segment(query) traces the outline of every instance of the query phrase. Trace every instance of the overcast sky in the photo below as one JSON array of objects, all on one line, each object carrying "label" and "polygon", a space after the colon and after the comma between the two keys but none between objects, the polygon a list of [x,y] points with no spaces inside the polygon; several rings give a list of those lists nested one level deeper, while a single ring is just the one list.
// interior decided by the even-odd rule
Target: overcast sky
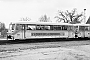
[{"label": "overcast sky", "polygon": [[0,0],[0,21],[5,23],[7,28],[9,26],[7,25],[11,22],[16,22],[20,20],[22,19],[20,18],[24,18],[27,17],[31,18],[32,21],[37,21],[41,16],[45,14],[49,17],[52,19],[50,20],[54,20],[54,16],[56,16],[58,12],[58,10],[62,10],[63,11],[68,10],[72,10],[73,8],[77,8],[77,9],[79,13],[84,11],[84,9],[88,9],[86,11],[86,17],[87,19],[90,15],[90,6],[89,8],[90,4],[90,0]]}]

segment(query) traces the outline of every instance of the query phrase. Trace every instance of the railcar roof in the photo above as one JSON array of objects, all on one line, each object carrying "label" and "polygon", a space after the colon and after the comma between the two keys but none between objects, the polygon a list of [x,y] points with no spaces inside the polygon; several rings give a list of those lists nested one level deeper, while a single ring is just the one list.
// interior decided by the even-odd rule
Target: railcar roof
[{"label": "railcar roof", "polygon": [[75,26],[90,26],[90,24],[72,24]]},{"label": "railcar roof", "polygon": [[38,25],[71,25],[73,24],[63,23],[59,23],[47,22],[18,22],[15,24],[25,24]]}]

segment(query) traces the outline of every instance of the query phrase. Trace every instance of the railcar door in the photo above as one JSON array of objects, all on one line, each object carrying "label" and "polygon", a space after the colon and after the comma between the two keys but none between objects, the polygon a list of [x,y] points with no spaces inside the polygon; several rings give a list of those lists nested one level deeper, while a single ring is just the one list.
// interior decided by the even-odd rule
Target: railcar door
[{"label": "railcar door", "polygon": [[75,38],[78,38],[79,30],[79,26],[74,26],[74,28]]},{"label": "railcar door", "polygon": [[84,38],[85,36],[85,26],[79,26],[79,30],[78,37],[80,38]]},{"label": "railcar door", "polygon": [[81,25],[78,25],[74,26],[74,28],[75,38],[84,38],[85,36],[85,26]]},{"label": "railcar door", "polygon": [[85,26],[85,36],[86,38],[90,38],[90,26],[88,25],[89,26]]},{"label": "railcar door", "polygon": [[74,30],[74,26],[73,25],[71,26],[72,25],[68,26],[68,38],[74,38],[75,36]]}]

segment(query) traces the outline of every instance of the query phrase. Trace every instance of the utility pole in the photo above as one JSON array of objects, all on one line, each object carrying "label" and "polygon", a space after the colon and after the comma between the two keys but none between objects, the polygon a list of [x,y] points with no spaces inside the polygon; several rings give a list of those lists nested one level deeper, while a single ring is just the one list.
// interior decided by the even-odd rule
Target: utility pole
[{"label": "utility pole", "polygon": [[84,23],[86,23],[86,15],[85,17],[86,13],[85,15],[86,9],[84,9]]}]

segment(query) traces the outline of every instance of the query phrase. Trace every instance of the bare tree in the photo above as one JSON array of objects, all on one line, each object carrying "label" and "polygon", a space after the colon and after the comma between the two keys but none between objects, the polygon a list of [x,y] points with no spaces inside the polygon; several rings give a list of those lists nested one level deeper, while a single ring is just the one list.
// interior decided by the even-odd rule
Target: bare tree
[{"label": "bare tree", "polygon": [[40,22],[51,22],[50,19],[51,18],[46,16],[48,15],[43,15],[45,16],[41,16],[39,19]]},{"label": "bare tree", "polygon": [[5,37],[7,34],[7,30],[5,26],[5,23],[0,22],[0,34],[1,32],[0,37]]},{"label": "bare tree", "polygon": [[27,17],[25,18],[21,18],[20,22],[21,21],[30,21],[31,19]]},{"label": "bare tree", "polygon": [[65,12],[59,10],[58,12],[58,16],[55,16],[55,19],[56,17],[58,22],[64,21],[62,22],[66,23],[70,23],[74,24],[77,23],[81,23],[83,18],[83,13],[78,14],[76,9],[73,9],[70,13],[67,9]]},{"label": "bare tree", "polygon": [[1,23],[0,21],[0,31],[6,29],[5,27],[5,23]]}]

